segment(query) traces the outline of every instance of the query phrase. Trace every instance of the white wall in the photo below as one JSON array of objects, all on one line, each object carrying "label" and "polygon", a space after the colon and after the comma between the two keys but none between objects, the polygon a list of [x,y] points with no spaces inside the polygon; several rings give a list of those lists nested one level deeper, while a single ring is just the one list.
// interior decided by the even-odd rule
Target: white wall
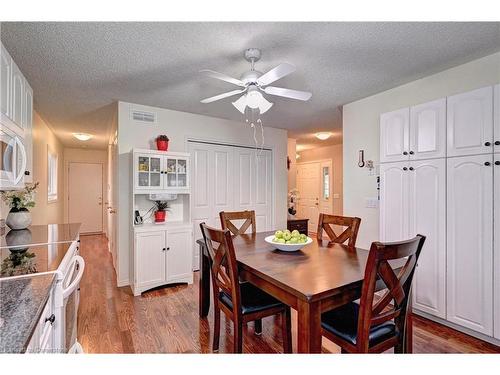
[{"label": "white wall", "polygon": [[[69,222],[69,202],[68,198],[69,190],[69,163],[73,162],[101,164],[103,172],[102,181],[102,196],[103,200],[102,211],[102,226],[103,232],[106,232],[107,226],[106,224],[107,220],[107,213],[104,207],[105,207],[107,184],[107,167],[108,169],[107,151],[99,149],[77,148],[64,148],[64,168],[65,172],[64,185],[64,218],[65,222]],[[90,175],[89,178],[93,178]]]},{"label": "white wall", "polygon": [[292,190],[292,189],[296,188],[296,177],[297,173],[296,164],[296,139],[290,138],[288,138],[288,140],[287,153],[290,160],[290,167],[288,171],[288,191]]},{"label": "white wall", "polygon": [[495,84],[500,82],[500,53],[491,55],[389,90],[343,106],[344,206],[344,214],[361,217],[362,221],[357,243],[360,247],[368,248],[371,242],[379,239],[379,209],[365,208],[365,197],[377,197],[376,182],[376,176],[369,176],[367,169],[357,167],[359,149],[365,150],[365,158],[374,160],[378,165],[379,159],[379,115],[383,113],[482,87]]},{"label": "white wall", "polygon": [[[243,122],[238,122],[188,113],[127,103],[119,101],[118,108],[119,197],[118,206],[118,262],[117,277],[119,285],[126,285],[130,282],[132,251],[132,215],[130,207],[131,201],[131,174],[130,151],[134,148],[155,148],[154,143],[155,137],[160,134],[166,134],[170,137],[169,150],[187,152],[187,139],[209,140],[222,143],[253,146],[252,130]],[[287,132],[281,129],[265,128],[266,147],[274,149],[274,193],[275,227],[286,227],[287,191],[287,171],[286,167],[287,145]],[[158,119],[157,124],[138,123],[131,120],[130,115],[132,108],[156,113]],[[235,110],[228,104],[228,111]]]}]

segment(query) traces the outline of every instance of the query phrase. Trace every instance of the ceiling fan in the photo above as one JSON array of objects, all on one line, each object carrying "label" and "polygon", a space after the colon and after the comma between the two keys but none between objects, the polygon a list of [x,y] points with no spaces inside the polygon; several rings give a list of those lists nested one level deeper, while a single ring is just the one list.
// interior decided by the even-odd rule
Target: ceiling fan
[{"label": "ceiling fan", "polygon": [[201,100],[201,103],[211,103],[222,99],[240,94],[244,94],[232,103],[244,115],[246,107],[253,109],[259,109],[261,115],[266,112],[273,106],[273,103],[267,100],[262,93],[298,100],[306,101],[311,98],[313,93],[271,86],[270,84],[295,71],[296,69],[293,65],[286,63],[282,63],[264,74],[254,69],[254,64],[261,58],[261,51],[255,48],[251,48],[244,51],[244,58],[251,63],[251,70],[244,72],[239,80],[221,73],[210,70],[201,70],[200,73],[205,74],[210,77],[234,84],[242,88]]}]

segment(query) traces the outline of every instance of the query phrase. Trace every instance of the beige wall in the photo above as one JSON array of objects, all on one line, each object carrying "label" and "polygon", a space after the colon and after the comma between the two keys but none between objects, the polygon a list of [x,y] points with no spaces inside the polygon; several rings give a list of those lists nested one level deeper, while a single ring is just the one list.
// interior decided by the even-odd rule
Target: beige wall
[{"label": "beige wall", "polygon": [[[166,134],[170,137],[169,150],[183,152],[187,151],[187,139],[203,140],[229,144],[254,146],[253,136],[249,125],[245,124],[244,119],[240,122],[177,111],[123,102],[118,103],[118,146],[119,162],[118,181],[119,185],[118,210],[118,249],[117,276],[119,285],[127,285],[130,281],[132,252],[133,248],[131,198],[131,168],[130,151],[134,148],[154,148],[154,138],[160,134]],[[287,130],[265,127],[265,146],[273,149],[273,167],[274,227],[286,227],[287,209],[287,171],[286,167],[287,147]],[[133,121],[130,116],[132,109],[142,110],[157,113],[157,124],[144,124]]]},{"label": "beige wall", "polygon": [[[33,182],[40,182],[39,186],[37,190],[35,207],[31,209],[33,225],[56,223],[64,223],[63,210],[63,181],[64,177],[63,160],[63,146],[44,120],[35,111],[34,115],[33,132]],[[49,203],[47,197],[47,180],[48,176],[47,167],[47,154],[49,149],[52,153],[58,155],[58,200]],[[7,215],[8,211],[3,205],[2,210],[2,219]]]},{"label": "beige wall", "polygon": [[[333,184],[332,182],[333,188],[332,194],[333,200],[333,213],[339,215],[343,214],[343,157],[342,146],[340,143],[339,145],[335,145],[323,147],[319,147],[299,152],[300,158],[296,161],[300,163],[332,159],[333,177],[332,175]],[[338,198],[334,197],[338,194]]]},{"label": "beige wall", "polygon": [[495,84],[500,82],[500,53],[491,55],[424,78],[343,106],[344,184],[344,214],[349,215],[355,215],[362,218],[358,240],[358,245],[367,248],[371,242],[379,239],[379,209],[365,208],[365,198],[377,197],[376,175],[369,175],[368,169],[357,167],[359,150],[365,150],[365,158],[374,160],[377,166],[379,161],[379,115],[383,113],[482,87]]},{"label": "beige wall", "polygon": [[[64,218],[65,222],[69,221],[68,214],[69,216],[69,210],[68,189],[69,184],[68,180],[69,176],[69,163],[73,162],[88,163],[95,163],[102,164],[103,175],[102,184],[102,192],[103,208],[105,207],[107,186],[107,178],[108,158],[106,150],[94,149],[72,148],[64,148],[64,168],[65,172],[64,185]],[[106,233],[107,225],[107,212],[103,209],[102,216],[103,230]],[[90,175],[89,178],[93,178]]]},{"label": "beige wall", "polygon": [[296,139],[288,138],[287,153],[288,156],[290,160],[290,167],[288,171],[288,191],[292,190],[292,189],[296,188]]}]

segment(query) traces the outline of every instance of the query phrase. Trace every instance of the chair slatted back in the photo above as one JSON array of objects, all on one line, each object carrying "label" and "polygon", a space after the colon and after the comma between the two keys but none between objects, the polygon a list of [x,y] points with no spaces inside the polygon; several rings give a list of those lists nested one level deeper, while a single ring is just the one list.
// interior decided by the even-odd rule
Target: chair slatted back
[{"label": "chair slatted back", "polygon": [[222,291],[231,296],[235,311],[240,309],[240,289],[239,284],[237,263],[231,235],[228,229],[220,230],[208,226],[204,223],[201,223],[200,226],[206,245],[210,259],[211,267],[212,282],[214,294],[214,301],[218,301],[220,291]]},{"label": "chair slatted back", "polygon": [[[411,285],[417,262],[426,237],[418,234],[415,238],[405,241],[384,244],[379,242],[372,243],[366,266],[360,305],[357,342],[358,348],[361,352],[368,352],[370,327],[396,318],[405,317],[411,290]],[[401,268],[397,276],[388,261],[407,258],[405,265]],[[373,304],[377,282],[383,282],[386,287],[384,294]]]},{"label": "chair slatted back", "polygon": [[[331,242],[343,244],[347,241],[347,245],[351,247],[355,247],[357,237],[361,221],[361,219],[357,217],[348,217],[325,214],[321,213],[319,219],[317,233],[317,238],[321,240],[323,235],[323,230],[326,232]],[[341,234],[337,235],[331,225],[347,227]]]},{"label": "chair slatted back", "polygon": [[[248,229],[251,225],[252,233],[256,233],[256,226],[255,211],[251,210],[252,211],[223,212],[225,211],[219,213],[222,229],[227,229],[231,231],[235,235],[244,234]],[[241,226],[237,228],[232,221],[236,220],[245,220]]]}]

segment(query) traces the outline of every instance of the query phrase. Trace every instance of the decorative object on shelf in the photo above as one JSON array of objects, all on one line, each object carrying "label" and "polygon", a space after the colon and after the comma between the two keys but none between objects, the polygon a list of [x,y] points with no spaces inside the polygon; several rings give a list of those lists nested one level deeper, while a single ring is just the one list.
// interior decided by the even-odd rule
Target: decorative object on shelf
[{"label": "decorative object on shelf", "polygon": [[154,214],[156,223],[163,222],[165,222],[166,216],[166,212],[169,211],[169,205],[167,201],[155,201],[156,210]]},{"label": "decorative object on shelf", "polygon": [[140,215],[139,210],[135,210],[134,217],[134,224],[137,225],[142,225],[143,223],[143,217]]},{"label": "decorative object on shelf", "polygon": [[295,216],[297,212],[296,208],[297,202],[299,198],[299,192],[298,190],[294,188],[288,193],[288,212],[291,216]]},{"label": "decorative object on shelf", "polygon": [[168,151],[169,141],[169,139],[167,135],[158,135],[156,139],[157,149],[161,151]]},{"label": "decorative object on shelf", "polygon": [[34,183],[30,183],[26,184],[24,189],[15,191],[4,191],[0,192],[2,200],[11,208],[6,219],[6,225],[13,230],[19,230],[24,229],[31,225],[32,220],[31,215],[28,209],[35,206],[35,192],[39,184],[38,182]]}]

